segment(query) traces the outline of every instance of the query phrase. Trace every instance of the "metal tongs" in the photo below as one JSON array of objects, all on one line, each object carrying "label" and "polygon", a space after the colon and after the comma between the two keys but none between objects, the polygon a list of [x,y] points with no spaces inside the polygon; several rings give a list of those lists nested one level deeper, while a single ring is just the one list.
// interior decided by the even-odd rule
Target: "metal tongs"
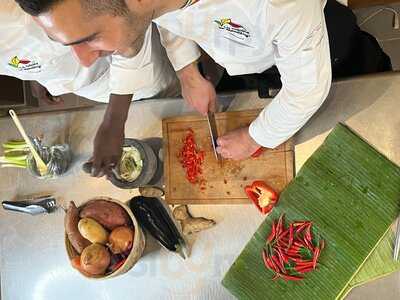
[{"label": "metal tongs", "polygon": [[3,208],[6,210],[25,213],[32,215],[36,215],[46,213],[50,213],[54,212],[57,208],[56,199],[50,195],[35,197],[26,199],[19,201],[3,201],[2,204]]}]

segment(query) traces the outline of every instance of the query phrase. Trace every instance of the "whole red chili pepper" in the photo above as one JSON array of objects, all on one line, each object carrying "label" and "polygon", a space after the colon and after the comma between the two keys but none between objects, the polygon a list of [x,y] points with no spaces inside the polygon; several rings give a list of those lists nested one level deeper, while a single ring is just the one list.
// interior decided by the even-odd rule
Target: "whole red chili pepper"
[{"label": "whole red chili pepper", "polygon": [[294,268],[296,272],[301,273],[301,274],[309,272],[314,270],[313,266],[295,266],[295,268]]},{"label": "whole red chili pepper", "polygon": [[275,249],[277,250],[278,255],[280,258],[284,263],[288,263],[289,261],[289,259],[287,255],[283,253],[283,251],[279,248]]},{"label": "whole red chili pepper", "polygon": [[306,222],[296,228],[296,234],[298,234],[304,230],[308,225],[308,222]]},{"label": "whole red chili pepper", "polygon": [[288,281],[298,281],[304,279],[303,277],[299,276],[289,275],[285,274],[277,273],[278,276]]},{"label": "whole red chili pepper", "polygon": [[276,272],[280,272],[280,269],[278,265],[277,265],[272,257],[273,256],[269,256],[268,258],[271,264],[272,268],[272,270],[274,270]]},{"label": "whole red chili pepper", "polygon": [[320,253],[320,248],[318,247],[316,247],[314,252],[313,259],[313,267],[315,270],[317,263]]},{"label": "whole red chili pepper", "polygon": [[272,223],[271,232],[267,239],[267,242],[270,243],[276,236],[276,228],[274,220]]},{"label": "whole red chili pepper", "polygon": [[289,227],[289,239],[287,249],[288,249],[292,246],[294,237],[294,229],[292,224],[290,224]]},{"label": "whole red chili pepper", "polygon": [[[266,239],[266,248],[263,254],[263,258],[265,266],[276,273],[272,280],[280,278],[287,280],[301,280],[305,278],[297,275],[313,271],[317,266],[319,257],[325,243],[322,239],[318,240],[318,245],[314,246],[313,242],[312,226],[312,222],[308,221],[297,221],[294,223],[289,223],[287,229],[285,226],[284,216],[282,213],[277,222],[273,221],[271,231]],[[311,252],[312,258],[305,258],[307,252]]]},{"label": "whole red chili pepper", "polygon": [[305,261],[300,261],[296,263],[296,266],[303,267],[307,266],[308,267],[313,267],[313,261],[311,260],[303,260]]},{"label": "whole red chili pepper", "polygon": [[285,273],[285,268],[283,264],[283,263],[280,262],[276,255],[272,255],[271,257],[272,261],[278,268],[278,269],[281,273]]},{"label": "whole red chili pepper", "polygon": [[279,218],[276,231],[277,236],[278,236],[285,230],[284,225],[284,214],[282,214]]},{"label": "whole red chili pepper", "polygon": [[310,241],[306,238],[304,238],[303,241],[306,247],[304,248],[307,248],[311,250],[312,252],[314,248],[311,242],[312,241]]},{"label": "whole red chili pepper", "polygon": [[305,260],[304,259],[300,257],[301,258],[295,257],[290,257],[290,261],[291,260],[297,264],[295,265],[302,264],[310,264],[311,266],[313,265],[313,261],[309,261]]},{"label": "whole red chili pepper", "polygon": [[284,230],[283,232],[281,232],[279,236],[278,235],[279,240],[283,239],[287,236],[289,235],[289,229]]},{"label": "whole red chili pepper", "polygon": [[271,268],[270,267],[268,263],[268,259],[267,254],[265,249],[263,249],[262,253],[262,257],[265,265],[267,268]]}]

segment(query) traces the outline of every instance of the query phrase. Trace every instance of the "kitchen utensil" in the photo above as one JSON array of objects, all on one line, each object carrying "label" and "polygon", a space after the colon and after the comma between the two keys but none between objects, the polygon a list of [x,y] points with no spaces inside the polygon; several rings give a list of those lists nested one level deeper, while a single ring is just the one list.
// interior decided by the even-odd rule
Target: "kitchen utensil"
[{"label": "kitchen utensil", "polygon": [[70,148],[68,144],[57,144],[49,147],[43,146],[37,138],[33,138],[32,141],[39,154],[43,159],[46,163],[48,170],[47,174],[43,176],[40,174],[33,156],[30,152],[27,158],[27,163],[28,169],[32,175],[40,179],[55,178],[61,176],[66,173],[70,165],[72,158],[72,154]]},{"label": "kitchen utensil", "polygon": [[400,244],[400,218],[399,216],[397,220],[396,231],[395,242],[393,254],[393,258],[396,262],[397,261],[399,260]]},{"label": "kitchen utensil", "polygon": [[57,208],[56,199],[50,195],[42,196],[34,198],[31,198],[20,201],[3,201],[2,204],[3,208],[6,210],[25,213],[32,215],[36,215],[46,213],[50,213],[54,212]]},{"label": "kitchen utensil", "polygon": [[[181,116],[163,120],[163,137],[164,181],[167,204],[251,204],[244,191],[244,187],[256,180],[263,180],[277,192],[281,192],[292,179],[294,174],[294,147],[291,140],[273,149],[266,149],[256,158],[250,158],[242,161],[222,160],[220,164],[215,158],[213,148],[210,143],[210,133],[206,118],[199,116]],[[193,128],[195,141],[199,151],[204,151],[205,157],[202,166],[202,178],[206,181],[202,190],[198,184],[190,184],[186,178],[185,170],[182,166],[178,156],[183,145],[182,141],[189,128]],[[216,113],[215,118],[220,136],[227,132],[240,127],[248,126],[257,116],[259,112],[258,110],[247,111]]]},{"label": "kitchen utensil", "polygon": [[215,157],[218,162],[220,159],[220,157],[216,150],[217,146],[217,141],[218,135],[217,126],[215,118],[215,113],[210,111],[207,114],[207,119],[210,132],[211,141],[214,152]]},{"label": "kitchen utensil", "polygon": [[47,175],[48,171],[48,170],[47,166],[37,152],[31,141],[31,140],[27,135],[14,110],[9,110],[9,113],[15,124],[21,135],[30,149],[31,152],[36,162],[37,168],[41,176]]},{"label": "kitchen utensil", "polygon": [[[292,182],[280,196],[279,204],[265,220],[226,274],[222,284],[239,299],[343,299],[352,280],[383,241],[398,210],[398,201],[400,194],[400,168],[374,149],[344,125],[338,125],[330,134],[323,144],[307,161]],[[325,247],[320,256],[320,264],[315,271],[306,274],[303,282],[286,282],[281,280],[273,281],[271,272],[266,269],[262,261],[261,252],[265,244],[265,238],[270,232],[272,221],[278,217],[281,213],[285,213],[287,220],[309,220],[313,222],[315,233],[325,240]]]}]

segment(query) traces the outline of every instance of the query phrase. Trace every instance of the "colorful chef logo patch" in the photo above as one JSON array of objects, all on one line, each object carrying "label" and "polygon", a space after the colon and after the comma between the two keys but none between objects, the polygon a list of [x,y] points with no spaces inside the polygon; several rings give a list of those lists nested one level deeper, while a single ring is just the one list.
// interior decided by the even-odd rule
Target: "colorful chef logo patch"
[{"label": "colorful chef logo patch", "polygon": [[36,61],[23,58],[19,58],[18,56],[13,56],[10,60],[8,64],[15,69],[22,72],[33,72],[31,73],[40,72],[41,70],[41,65]]},{"label": "colorful chef logo patch", "polygon": [[245,40],[250,38],[250,33],[246,28],[239,24],[235,23],[229,18],[221,18],[223,19],[213,21],[218,25],[219,29],[223,30],[227,32],[231,35],[238,39]]}]

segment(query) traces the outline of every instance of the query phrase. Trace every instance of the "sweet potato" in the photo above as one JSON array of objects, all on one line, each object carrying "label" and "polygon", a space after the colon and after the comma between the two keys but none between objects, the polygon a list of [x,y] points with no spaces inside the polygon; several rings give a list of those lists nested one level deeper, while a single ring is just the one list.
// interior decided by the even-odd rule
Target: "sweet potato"
[{"label": "sweet potato", "polygon": [[90,242],[81,235],[78,229],[79,215],[79,211],[77,207],[75,205],[73,201],[71,201],[68,208],[66,213],[64,222],[65,228],[66,233],[71,244],[76,251],[80,254],[81,254],[84,248],[91,244]]},{"label": "sweet potato", "polygon": [[104,200],[95,200],[91,201],[84,206],[80,213],[80,218],[91,218],[93,219],[102,225],[108,230],[112,230],[117,227],[130,224],[130,220],[129,216],[125,210],[121,206],[116,203],[110,201]]}]

